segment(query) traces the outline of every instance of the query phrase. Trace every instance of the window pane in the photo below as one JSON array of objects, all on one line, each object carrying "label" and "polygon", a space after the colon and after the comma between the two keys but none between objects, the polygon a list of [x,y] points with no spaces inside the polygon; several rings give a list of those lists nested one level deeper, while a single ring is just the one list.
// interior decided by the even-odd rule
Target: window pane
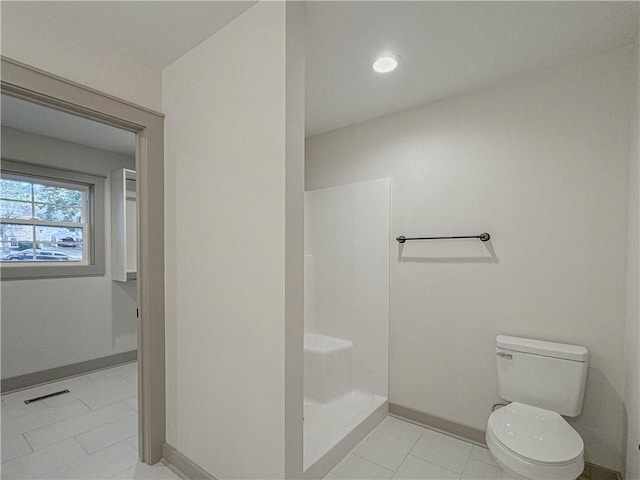
[{"label": "window pane", "polygon": [[[67,228],[40,226],[36,226],[36,234],[37,248],[42,250],[37,257],[47,257],[45,258],[37,258],[37,260],[45,260],[51,256],[48,252],[57,252],[62,255],[54,255],[54,260],[65,259],[63,260],[80,261],[83,259],[83,228]],[[69,258],[61,258],[65,256]]]},{"label": "window pane", "polygon": [[33,242],[33,227],[29,225],[9,224],[2,223],[4,224],[0,224],[0,232],[3,242],[9,242],[13,243],[24,242]]},{"label": "window pane", "polygon": [[60,187],[55,187],[34,183],[33,187],[34,193],[34,201],[38,202],[55,204],[60,205],[69,205],[82,206],[82,191]]},{"label": "window pane", "polygon": [[54,262],[73,261],[78,261],[82,260],[82,256],[72,255],[67,252],[62,251],[55,249],[36,249],[36,255],[35,260],[38,261]]},{"label": "window pane", "polygon": [[80,207],[46,204],[48,205],[35,204],[35,218],[42,220],[61,222],[65,222],[82,223],[82,208]]},{"label": "window pane", "polygon": [[2,245],[0,253],[0,261],[10,261],[14,262],[19,261],[33,261],[33,243],[29,242],[20,242],[18,247],[15,242],[2,242]]},{"label": "window pane", "polygon": [[4,241],[0,255],[0,261],[7,262],[59,262],[80,262],[82,259],[81,249],[77,251],[69,252],[53,248],[37,248],[36,244],[35,257],[32,243],[29,248],[21,250],[14,248],[8,243]]},{"label": "window pane", "polygon": [[32,218],[32,204],[29,202],[16,201],[4,200],[0,200],[0,216],[3,218],[13,218],[28,219]]},{"label": "window pane", "polygon": [[4,179],[0,179],[0,198],[15,200],[31,201],[31,183]]},{"label": "window pane", "polygon": [[82,243],[83,235],[83,228],[71,228],[42,226],[36,226],[36,240],[40,243],[47,246],[68,243]]}]

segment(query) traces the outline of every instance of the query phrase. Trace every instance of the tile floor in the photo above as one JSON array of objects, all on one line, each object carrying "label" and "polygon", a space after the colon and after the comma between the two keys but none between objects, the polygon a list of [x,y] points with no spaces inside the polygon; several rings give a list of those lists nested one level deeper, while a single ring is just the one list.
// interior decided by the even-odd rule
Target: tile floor
[{"label": "tile floor", "polygon": [[[132,363],[111,368],[1,396],[1,479],[100,479],[147,479],[152,480],[179,479],[177,475],[162,464],[150,466],[138,462],[137,415],[137,363]],[[70,393],[26,405],[23,400],[69,388]]]},{"label": "tile floor", "polygon": [[508,480],[509,476],[499,467],[488,450],[458,439],[391,417],[387,417],[339,464],[324,478],[329,479],[343,479],[347,480],[366,479],[396,479],[433,480],[463,479],[488,480]]},{"label": "tile floor", "polygon": [[[178,476],[162,464],[150,466],[138,462],[137,443],[137,365],[132,363],[1,396],[2,438],[1,479],[99,479],[120,479],[177,480]],[[383,479],[446,480],[450,479],[479,480],[510,480],[486,449],[392,417],[387,417],[338,465],[327,475],[326,479],[365,480]],[[26,405],[23,400],[67,388],[71,393]]]}]

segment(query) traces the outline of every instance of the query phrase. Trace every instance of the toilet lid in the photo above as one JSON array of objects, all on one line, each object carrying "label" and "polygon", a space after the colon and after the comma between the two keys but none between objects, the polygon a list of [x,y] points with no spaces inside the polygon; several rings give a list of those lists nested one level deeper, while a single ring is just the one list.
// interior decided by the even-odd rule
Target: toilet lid
[{"label": "toilet lid", "polygon": [[541,464],[562,464],[572,462],[583,454],[583,442],[579,434],[556,412],[514,402],[493,412],[490,416],[488,426],[496,439],[512,452],[526,460]]}]

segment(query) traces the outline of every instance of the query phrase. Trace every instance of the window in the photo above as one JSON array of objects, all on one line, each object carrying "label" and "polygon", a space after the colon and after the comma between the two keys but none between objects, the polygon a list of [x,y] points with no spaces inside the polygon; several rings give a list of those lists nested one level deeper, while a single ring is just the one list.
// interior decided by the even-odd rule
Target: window
[{"label": "window", "polygon": [[42,178],[3,173],[0,179],[0,233],[2,240],[0,255],[0,261],[22,262],[45,261],[64,261],[88,263],[87,258],[90,251],[88,241],[88,201],[89,189],[87,185],[74,184]]},{"label": "window", "polygon": [[102,178],[89,175],[3,160],[0,171],[0,263],[2,267],[2,278],[26,278],[56,276],[99,275],[104,273],[104,182]]}]

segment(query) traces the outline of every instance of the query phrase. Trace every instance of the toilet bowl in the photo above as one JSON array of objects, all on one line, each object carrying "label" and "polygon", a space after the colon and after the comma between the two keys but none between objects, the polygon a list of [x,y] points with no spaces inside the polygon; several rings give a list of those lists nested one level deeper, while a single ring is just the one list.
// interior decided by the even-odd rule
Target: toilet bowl
[{"label": "toilet bowl", "polygon": [[486,442],[491,452],[500,466],[516,477],[539,480],[576,480],[584,469],[584,444],[579,434],[556,412],[516,402],[514,402],[493,412],[489,417],[486,435]]}]

